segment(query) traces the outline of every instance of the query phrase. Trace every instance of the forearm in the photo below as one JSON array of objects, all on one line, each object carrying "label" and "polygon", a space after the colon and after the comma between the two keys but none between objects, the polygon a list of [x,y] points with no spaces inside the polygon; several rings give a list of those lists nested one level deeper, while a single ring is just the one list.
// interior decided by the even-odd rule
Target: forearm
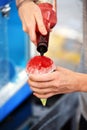
[{"label": "forearm", "polygon": [[87,74],[79,73],[77,73],[78,84],[77,88],[78,86],[78,91],[83,92],[87,92]]}]

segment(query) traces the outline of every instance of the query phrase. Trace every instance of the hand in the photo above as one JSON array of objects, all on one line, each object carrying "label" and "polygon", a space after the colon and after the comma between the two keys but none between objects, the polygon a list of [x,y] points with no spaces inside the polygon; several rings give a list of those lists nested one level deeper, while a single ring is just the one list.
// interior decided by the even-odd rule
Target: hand
[{"label": "hand", "polygon": [[78,77],[79,73],[74,72],[70,70],[60,67],[57,67],[56,71],[53,71],[55,72],[39,75],[38,73],[37,75],[35,74],[30,75],[28,81],[29,84],[34,93],[34,95],[38,97],[39,98],[48,98],[52,96],[57,94],[61,94],[73,92],[79,91],[79,80],[78,80],[79,78]]},{"label": "hand", "polygon": [[26,1],[21,5],[21,7],[19,9],[19,15],[22,22],[23,30],[29,34],[31,40],[35,45],[36,43],[36,32],[35,34],[36,25],[37,25],[39,30],[41,34],[46,35],[47,33],[45,26],[43,22],[43,18],[39,7],[32,1],[28,1],[30,0]]}]

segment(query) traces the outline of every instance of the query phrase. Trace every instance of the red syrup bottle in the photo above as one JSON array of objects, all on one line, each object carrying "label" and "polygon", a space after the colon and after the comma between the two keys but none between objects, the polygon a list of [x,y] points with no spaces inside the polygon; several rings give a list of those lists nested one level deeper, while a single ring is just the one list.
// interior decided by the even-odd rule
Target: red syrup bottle
[{"label": "red syrup bottle", "polygon": [[36,29],[37,43],[37,51],[41,54],[39,55],[44,55],[44,53],[48,51],[48,47],[49,37],[50,30],[56,25],[57,19],[56,15],[56,11],[53,6],[53,1],[55,0],[38,0],[38,5],[41,11],[43,18],[44,23],[47,30],[47,34],[46,35],[42,35],[38,30],[38,28]]}]

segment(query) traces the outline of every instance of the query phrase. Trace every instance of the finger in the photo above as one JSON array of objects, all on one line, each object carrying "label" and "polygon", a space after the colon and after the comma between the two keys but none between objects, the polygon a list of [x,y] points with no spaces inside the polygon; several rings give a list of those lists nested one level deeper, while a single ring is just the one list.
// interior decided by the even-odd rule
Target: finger
[{"label": "finger", "polygon": [[57,1],[55,0],[53,0],[53,8],[56,12],[57,8]]},{"label": "finger", "polygon": [[28,29],[26,25],[25,21],[22,14],[20,14],[20,18],[22,22],[22,27],[24,32],[28,33]]},{"label": "finger", "polygon": [[46,99],[53,96],[54,95],[58,94],[56,92],[55,94],[52,92],[50,93],[43,94],[33,93],[36,97],[44,99]]},{"label": "finger", "polygon": [[43,19],[41,11],[37,12],[35,12],[35,16],[37,25],[39,30],[41,33],[41,34],[46,35],[47,33],[47,31],[43,21]]},{"label": "finger", "polygon": [[22,28],[23,26],[23,31],[27,33],[28,33],[28,29],[23,21]]},{"label": "finger", "polygon": [[35,88],[43,89],[46,88],[52,88],[50,87],[55,85],[51,85],[54,83],[50,81],[46,82],[39,82],[33,81],[29,79],[28,81],[29,85],[34,87]]},{"label": "finger", "polygon": [[36,44],[36,32],[35,34],[36,22],[34,17],[33,15],[30,19],[30,22],[28,18],[27,20],[25,15],[21,16],[23,17],[22,22],[23,31],[29,34],[30,38],[31,41]]},{"label": "finger", "polygon": [[35,32],[36,24],[34,16],[27,17],[29,16],[24,15],[23,19],[24,23],[24,27],[23,25],[24,29],[24,31],[28,33],[32,42],[35,43],[36,43],[36,33]]},{"label": "finger", "polygon": [[51,72],[53,73],[40,74],[35,75],[37,74],[30,74],[29,77],[30,80],[38,82],[48,82],[54,80],[54,76],[55,78],[54,73],[56,72]]},{"label": "finger", "polygon": [[34,43],[36,44],[36,32],[35,34],[36,23],[34,17],[32,17],[30,22],[27,24],[28,31],[29,37],[30,35],[30,40]]},{"label": "finger", "polygon": [[52,87],[50,88],[43,88],[43,89],[32,87],[34,86],[30,86],[30,88],[31,88],[33,92],[40,94],[44,94],[54,92]]}]

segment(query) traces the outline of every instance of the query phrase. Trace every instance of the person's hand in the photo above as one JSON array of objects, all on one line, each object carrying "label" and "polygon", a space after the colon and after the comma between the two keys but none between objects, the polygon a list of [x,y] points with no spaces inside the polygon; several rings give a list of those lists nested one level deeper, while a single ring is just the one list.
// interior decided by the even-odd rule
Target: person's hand
[{"label": "person's hand", "polygon": [[21,5],[21,7],[19,9],[19,15],[22,22],[23,30],[29,34],[31,40],[35,45],[36,43],[36,31],[35,33],[36,25],[37,25],[39,30],[41,34],[46,35],[47,33],[47,31],[43,22],[43,19],[40,8],[32,1],[28,1],[30,0],[26,1]]},{"label": "person's hand", "polygon": [[28,82],[30,86],[33,91],[33,94],[39,98],[48,98],[52,96],[57,94],[61,94],[73,92],[79,91],[79,84],[78,77],[78,73],[72,71],[61,67],[57,67],[56,71],[54,71],[54,72],[41,75],[37,74],[39,75],[34,74],[30,75],[28,81]]}]

